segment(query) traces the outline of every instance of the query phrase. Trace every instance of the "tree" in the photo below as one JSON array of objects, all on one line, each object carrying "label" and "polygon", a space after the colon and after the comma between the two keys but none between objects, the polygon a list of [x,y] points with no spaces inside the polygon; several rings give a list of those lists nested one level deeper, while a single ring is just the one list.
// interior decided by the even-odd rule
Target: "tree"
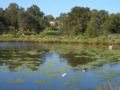
[{"label": "tree", "polygon": [[33,5],[27,9],[27,13],[35,18],[36,18],[36,19],[41,17],[41,19],[44,15],[44,14],[41,10],[40,12],[40,8],[36,5]]},{"label": "tree", "polygon": [[111,20],[111,25],[109,31],[112,33],[120,33],[120,13],[116,13],[118,14],[112,14],[111,16],[112,22]]},{"label": "tree", "polygon": [[0,33],[3,33],[7,31],[7,24],[6,19],[4,15],[5,13],[3,9],[4,8],[0,8]]},{"label": "tree", "polygon": [[104,22],[101,26],[102,35],[106,35],[110,34],[110,29],[112,25],[112,20],[110,16],[104,21]]},{"label": "tree", "polygon": [[[92,37],[98,36],[101,35],[115,34],[119,34],[120,32],[120,13],[113,14],[109,14],[107,11],[103,10],[91,10],[88,8],[80,7],[76,7],[72,8],[70,12],[66,13],[61,13],[59,17],[55,18],[51,15],[49,15],[45,16],[44,14],[37,5],[33,5],[25,10],[21,6],[21,8],[15,3],[11,3],[5,10],[2,8],[0,8],[0,33],[7,32],[10,30],[13,30],[13,32],[18,33],[20,30],[23,34],[25,32],[29,33],[34,31],[35,33],[39,33],[46,29],[57,30],[59,29],[59,32],[66,35],[86,35]],[[58,26],[50,25],[49,21],[55,21],[52,23],[56,22]]]},{"label": "tree", "polygon": [[64,22],[68,15],[65,13],[61,13],[59,17],[56,18],[57,24],[58,22],[59,29],[60,30],[58,31],[63,30]]},{"label": "tree", "polygon": [[114,14],[110,15],[102,25],[102,30],[104,35],[107,35],[111,33],[112,34],[117,34],[118,33],[119,35],[120,31],[120,21],[119,23],[120,19],[120,14],[118,13],[119,14]]},{"label": "tree", "polygon": [[87,23],[89,20],[90,16],[90,12],[89,8],[78,7],[74,7],[71,11],[72,12],[68,13],[67,18],[66,16],[65,20],[63,24],[63,28],[61,29],[64,29],[60,32],[64,32],[62,33],[72,35],[77,35],[81,33],[84,33],[86,29]]},{"label": "tree", "polygon": [[[104,11],[106,10],[101,10],[99,11],[94,9],[94,10],[91,11],[91,18],[93,19],[94,18],[96,24],[94,28],[96,28],[96,30],[97,36],[102,34],[102,31],[101,26],[105,21],[108,17],[108,12]],[[88,29],[87,28],[87,30],[88,30]]]},{"label": "tree", "polygon": [[18,13],[18,22],[19,30],[22,31],[29,29],[28,28],[28,21],[27,23],[28,16],[26,12],[25,12],[23,8],[21,8]]},{"label": "tree", "polygon": [[54,21],[54,17],[52,15],[48,15],[44,17],[49,21]]},{"label": "tree", "polygon": [[28,28],[32,30],[34,30],[38,33],[44,30],[45,29],[45,25],[43,24],[45,24],[44,17],[44,13],[40,11],[39,7],[35,5],[31,6],[30,8],[28,8],[26,12],[28,16],[27,22],[28,24]]},{"label": "tree", "polygon": [[90,36],[88,37],[93,37],[97,36],[99,31],[98,30],[97,17],[94,13],[91,17],[91,18],[88,24],[87,29],[85,33],[85,35]]},{"label": "tree", "polygon": [[18,29],[17,18],[18,18],[17,15],[18,15],[19,7],[16,3],[11,3],[5,11],[5,15],[7,20],[8,20],[9,24],[9,26],[16,29],[17,27]]}]

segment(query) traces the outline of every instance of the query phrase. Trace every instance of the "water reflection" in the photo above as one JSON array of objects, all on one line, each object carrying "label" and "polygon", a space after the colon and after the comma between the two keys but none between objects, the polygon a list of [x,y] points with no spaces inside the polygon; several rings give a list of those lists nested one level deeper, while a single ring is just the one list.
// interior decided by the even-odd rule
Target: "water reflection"
[{"label": "water reflection", "polygon": [[85,53],[77,54],[73,52],[69,52],[69,53],[61,55],[62,58],[66,58],[64,59],[68,61],[67,62],[70,66],[75,67],[79,65],[84,65],[89,63],[90,62],[95,61],[95,59],[90,56],[92,55],[87,55],[87,53]]},{"label": "water reflection", "polygon": [[[26,44],[24,43],[19,45],[18,42],[15,46],[14,43],[7,43],[7,45],[3,43],[2,42],[2,46],[0,42],[0,89],[5,90],[35,90],[35,88],[30,86],[37,86],[37,90],[58,90],[62,88],[62,90],[96,90],[97,86],[98,88],[102,82],[108,82],[113,80],[118,81],[118,84],[120,84],[120,72],[119,74],[120,68],[120,52],[117,50],[108,50],[108,47],[104,46],[99,46],[99,48],[95,46],[91,46],[71,45],[45,44]],[[61,76],[65,73],[67,73],[66,74],[65,78]]]},{"label": "water reflection", "polygon": [[[81,46],[66,45],[46,45],[44,44],[31,46],[33,45],[29,44],[31,45],[27,44],[25,45],[24,43],[19,45],[18,44],[18,43],[12,46],[13,45],[8,43],[6,44],[4,48],[2,43],[2,48],[0,50],[0,65],[7,65],[9,69],[9,70],[14,71],[20,70],[25,68],[23,67],[26,67],[32,70],[38,70],[40,65],[41,65],[45,62],[45,58],[47,57],[52,58],[50,57],[54,54],[58,54],[63,60],[61,61],[66,61],[68,65],[74,68],[74,67],[81,68],[82,66],[86,68],[96,67],[100,67],[106,63],[115,63],[120,61],[120,56],[118,52],[119,51],[109,51],[108,49],[104,48],[100,48],[92,47],[92,50],[90,46],[90,49],[89,46],[85,47]],[[17,48],[16,45],[18,45],[19,46]]]},{"label": "water reflection", "polygon": [[35,49],[28,48],[24,48],[20,47],[22,48],[14,48],[0,49],[0,65],[7,65],[10,71],[14,71],[24,69],[22,68],[27,67],[33,70],[35,70],[39,69],[38,67],[39,65],[44,63],[45,59],[44,61],[44,55],[46,51],[43,52],[43,50],[37,50],[34,48]]}]

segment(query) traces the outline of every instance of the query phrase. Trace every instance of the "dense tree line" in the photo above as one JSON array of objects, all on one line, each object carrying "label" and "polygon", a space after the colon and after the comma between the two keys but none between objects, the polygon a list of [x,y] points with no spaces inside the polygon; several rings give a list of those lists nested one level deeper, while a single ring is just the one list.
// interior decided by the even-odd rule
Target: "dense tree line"
[{"label": "dense tree line", "polygon": [[61,14],[59,18],[58,16],[58,20],[59,20],[61,24],[60,29],[61,33],[69,35],[81,35],[79,34],[91,37],[93,37],[101,35],[115,34],[119,34],[120,32],[120,13],[114,14],[109,14],[107,11],[103,10],[90,10],[89,8],[79,7],[76,7],[72,8],[70,12],[66,14]]},{"label": "dense tree line", "polygon": [[[25,9],[19,6],[15,3],[11,3],[6,9],[0,8],[0,33],[18,33],[18,32],[26,34],[37,34],[43,31],[47,28],[51,27],[50,25],[50,21],[54,21],[58,23],[58,24],[57,28],[59,33],[66,35],[81,35],[85,36],[94,37],[102,35],[115,34],[119,34],[120,32],[120,13],[113,14],[109,14],[107,11],[103,10],[91,10],[88,8],[80,7],[76,7],[72,8],[70,12],[66,13],[61,13],[59,17],[55,18],[51,15],[49,15],[45,16],[44,14],[37,5],[33,5],[25,10]],[[51,29],[55,29],[56,31],[56,27],[49,28]]]},{"label": "dense tree line", "polygon": [[33,5],[25,10],[25,9],[20,7],[15,3],[11,3],[4,11],[1,7],[0,10],[0,31],[1,33],[6,32],[20,32],[24,33],[33,32],[38,33],[42,31],[47,27],[49,26],[49,24],[48,19],[50,19],[46,17],[42,11],[40,11],[39,7],[35,5]]}]

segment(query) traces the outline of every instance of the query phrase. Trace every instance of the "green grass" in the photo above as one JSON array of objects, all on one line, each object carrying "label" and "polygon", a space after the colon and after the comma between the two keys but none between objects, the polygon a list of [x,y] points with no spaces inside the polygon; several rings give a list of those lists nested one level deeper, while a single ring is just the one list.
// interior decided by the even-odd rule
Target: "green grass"
[{"label": "green grass", "polygon": [[40,34],[35,35],[31,35],[27,36],[29,35],[23,36],[17,36],[10,34],[6,34],[0,35],[0,41],[9,42],[36,42],[51,43],[63,43],[67,44],[67,43],[82,44],[97,45],[101,45],[99,44],[103,45],[116,44],[120,44],[120,36],[114,37],[110,37],[102,36],[94,38],[90,38],[83,36],[80,35],[76,36],[61,35],[57,34],[59,35],[42,33]]}]

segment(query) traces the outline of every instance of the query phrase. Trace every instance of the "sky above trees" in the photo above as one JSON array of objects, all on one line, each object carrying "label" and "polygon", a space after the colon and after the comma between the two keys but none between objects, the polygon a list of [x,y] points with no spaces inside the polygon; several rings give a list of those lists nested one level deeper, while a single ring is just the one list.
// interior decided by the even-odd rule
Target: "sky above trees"
[{"label": "sky above trees", "polygon": [[17,3],[20,6],[26,8],[27,8],[34,4],[38,5],[43,12],[44,10],[44,12],[46,15],[51,14],[56,17],[57,16],[61,15],[59,14],[65,12],[65,13],[69,12],[71,8],[76,7],[74,6],[88,7],[92,9],[96,9],[100,10],[102,9],[106,10],[111,13],[115,13],[120,12],[120,0],[0,0],[0,7],[4,8],[8,7],[9,4],[15,2],[13,3]]}]

